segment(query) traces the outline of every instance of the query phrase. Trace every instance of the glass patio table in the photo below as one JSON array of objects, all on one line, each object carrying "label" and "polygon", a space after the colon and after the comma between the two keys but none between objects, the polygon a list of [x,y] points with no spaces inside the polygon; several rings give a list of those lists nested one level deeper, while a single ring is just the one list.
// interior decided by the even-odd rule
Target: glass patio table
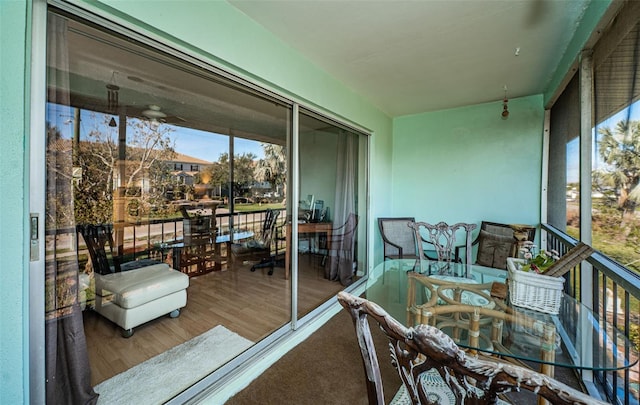
[{"label": "glass patio table", "polygon": [[[584,370],[607,371],[623,370],[636,364],[639,358],[633,345],[619,330],[585,306],[564,293],[559,313],[554,315],[512,306],[508,298],[499,301],[506,305],[487,305],[486,299],[495,300],[487,289],[484,301],[478,304],[493,310],[499,310],[512,315],[505,318],[501,328],[501,334],[498,338],[499,344],[487,344],[486,340],[470,343],[468,331],[463,330],[453,338],[460,347],[502,357],[540,364],[542,372],[552,375],[554,366]],[[415,307],[429,302],[430,292],[421,284],[416,282],[415,297],[410,309],[408,291],[413,278],[424,277],[441,285],[448,283],[459,286],[497,282],[506,283],[508,271],[475,265],[466,265],[458,263],[448,264],[425,260],[417,264],[415,260],[389,260],[375,267],[366,287],[366,298],[378,304],[399,321],[408,324]],[[480,328],[481,333],[491,336],[491,322],[485,322]],[[438,299],[436,305],[448,305],[442,299]],[[451,336],[450,329],[442,328],[444,332]]]}]

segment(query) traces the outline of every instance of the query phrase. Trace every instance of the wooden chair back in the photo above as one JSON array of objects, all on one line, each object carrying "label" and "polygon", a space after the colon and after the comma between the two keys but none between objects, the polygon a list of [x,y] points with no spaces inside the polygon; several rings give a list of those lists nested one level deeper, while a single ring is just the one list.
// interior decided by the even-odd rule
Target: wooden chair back
[{"label": "wooden chair back", "polygon": [[332,230],[331,239],[331,244],[335,244],[348,247],[352,246],[355,239],[355,233],[359,220],[359,216],[353,213],[350,213],[347,218],[344,224],[341,226]]},{"label": "wooden chair back", "polygon": [[472,259],[471,242],[472,244],[472,231],[478,226],[474,224],[460,223],[450,225],[445,222],[440,222],[434,225],[426,222],[414,222],[409,225],[415,232],[420,257],[427,257],[424,251],[423,242],[431,244],[436,252],[438,261],[445,262],[450,262],[455,260],[456,236],[458,230],[463,230],[465,234],[465,259],[464,263],[470,264]]},{"label": "wooden chair back", "polygon": [[102,275],[108,274],[121,271],[120,262],[117,256],[113,254],[114,250],[114,243],[112,233],[114,227],[110,224],[102,224],[96,225],[90,224],[76,225],[77,232],[81,234],[85,242],[95,272]]},{"label": "wooden chair back", "polygon": [[485,358],[470,356],[460,349],[450,337],[433,326],[422,324],[415,327],[407,328],[392,317],[381,306],[343,291],[338,293],[338,301],[351,316],[353,320],[365,370],[369,405],[384,405],[384,394],[378,360],[367,318],[369,316],[377,323],[388,338],[392,362],[396,367],[413,404],[429,404],[429,387],[421,383],[421,376],[434,368],[454,394],[457,403],[495,404],[499,395],[513,391],[526,390],[533,392],[555,404],[604,404],[548,376],[526,368]]}]

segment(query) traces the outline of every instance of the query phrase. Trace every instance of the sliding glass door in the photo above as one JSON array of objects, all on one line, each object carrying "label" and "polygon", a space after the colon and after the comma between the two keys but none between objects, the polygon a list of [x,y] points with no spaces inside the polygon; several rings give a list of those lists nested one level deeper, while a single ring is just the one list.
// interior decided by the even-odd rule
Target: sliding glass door
[{"label": "sliding glass door", "polygon": [[[318,115],[304,110],[300,115],[299,136],[299,161],[300,169],[299,186],[300,194],[298,222],[298,256],[299,296],[308,298],[306,306],[299,306],[298,313],[299,318],[326,300],[344,286],[350,285],[363,275],[364,263],[364,252],[361,248],[365,245],[366,222],[366,191],[360,187],[366,178],[366,159],[367,137]],[[321,288],[325,284],[334,288]]]},{"label": "sliding glass door", "polygon": [[[46,129],[46,315],[47,393],[50,402],[67,403],[70,391],[91,399],[97,391],[105,402],[140,384],[151,384],[154,378],[138,381],[131,369],[144,367],[166,353],[197,347],[196,360],[218,359],[202,365],[185,380],[175,379],[153,390],[159,403],[175,396],[255,344],[266,339],[292,322],[292,305],[298,309],[295,319],[301,318],[364,275],[366,267],[367,135],[308,111],[300,114],[299,134],[293,131],[293,102],[231,76],[186,55],[162,52],[151,43],[139,43],[126,36],[60,13],[48,13]],[[159,286],[142,275],[149,265],[171,268],[188,276],[187,298],[179,312],[145,318],[132,327],[103,309],[108,306],[124,313],[146,314],[156,304],[145,301],[148,291]],[[106,263],[91,256],[80,230],[92,226],[104,226],[111,243],[104,243]],[[114,263],[136,275],[141,286],[124,291],[103,288],[117,267]],[[291,266],[292,242],[291,195],[294,189],[305,197],[299,203],[298,267]],[[299,138],[299,184],[292,184],[291,142]],[[220,334],[243,344],[200,343]],[[73,387],[69,392],[60,391],[61,386]]]}]

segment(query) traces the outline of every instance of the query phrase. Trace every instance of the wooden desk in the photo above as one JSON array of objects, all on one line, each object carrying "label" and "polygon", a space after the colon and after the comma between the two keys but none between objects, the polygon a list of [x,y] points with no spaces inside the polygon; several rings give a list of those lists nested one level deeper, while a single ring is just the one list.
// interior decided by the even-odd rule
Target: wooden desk
[{"label": "wooden desk", "polygon": [[[327,249],[329,249],[331,237],[332,236],[333,224],[329,222],[316,223],[306,222],[304,223],[298,223],[298,234],[316,233],[325,233],[327,236]],[[285,258],[285,279],[289,279],[290,269],[291,241],[291,223],[287,224],[286,235]]]}]

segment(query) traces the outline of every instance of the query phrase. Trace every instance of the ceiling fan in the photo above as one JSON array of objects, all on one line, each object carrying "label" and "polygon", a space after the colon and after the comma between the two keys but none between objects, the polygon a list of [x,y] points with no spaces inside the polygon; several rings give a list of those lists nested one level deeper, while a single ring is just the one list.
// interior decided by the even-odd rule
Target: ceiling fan
[{"label": "ceiling fan", "polygon": [[148,119],[153,122],[170,123],[176,123],[185,122],[186,120],[180,117],[176,116],[169,116],[161,110],[160,106],[153,104],[148,106],[148,109],[144,110],[141,114]]}]

